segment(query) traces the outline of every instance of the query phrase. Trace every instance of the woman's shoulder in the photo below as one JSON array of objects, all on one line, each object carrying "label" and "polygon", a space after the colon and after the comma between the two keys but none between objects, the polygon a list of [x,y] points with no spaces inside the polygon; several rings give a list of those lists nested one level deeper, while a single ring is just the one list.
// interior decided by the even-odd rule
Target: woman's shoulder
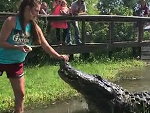
[{"label": "woman's shoulder", "polygon": [[11,16],[7,17],[7,19],[5,21],[6,24],[10,26],[14,27],[16,22],[16,16]]},{"label": "woman's shoulder", "polygon": [[15,22],[17,17],[15,16],[10,16],[8,17],[7,17],[6,21],[11,22]]}]

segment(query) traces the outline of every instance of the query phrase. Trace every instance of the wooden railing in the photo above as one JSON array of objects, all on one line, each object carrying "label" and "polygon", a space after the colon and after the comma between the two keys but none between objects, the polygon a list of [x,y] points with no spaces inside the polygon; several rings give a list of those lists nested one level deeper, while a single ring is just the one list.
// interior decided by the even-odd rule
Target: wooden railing
[{"label": "wooden railing", "polygon": [[[55,50],[61,53],[69,54],[80,53],[84,53],[93,52],[97,51],[101,49],[111,50],[112,48],[121,47],[138,47],[150,45],[150,41],[149,40],[145,41],[143,39],[144,30],[143,27],[144,27],[143,23],[146,22],[150,22],[150,18],[148,17],[127,16],[109,15],[88,15],[70,16],[59,16],[47,15],[49,16],[43,15],[38,16],[42,19],[47,19],[48,21],[59,20],[74,20],[81,21],[82,25],[81,33],[83,44],[81,45],[75,45],[64,46],[52,45]],[[86,43],[85,40],[86,39],[85,32],[86,28],[85,27],[85,22],[91,22],[89,21],[98,22],[105,22],[109,23],[109,41],[106,42],[108,43]],[[113,34],[114,27],[115,23],[123,23],[125,22],[137,22],[138,24],[138,34],[137,41],[129,41],[115,42],[112,34]],[[0,21],[4,21],[7,17],[11,15],[15,15],[15,13],[0,13]]]}]

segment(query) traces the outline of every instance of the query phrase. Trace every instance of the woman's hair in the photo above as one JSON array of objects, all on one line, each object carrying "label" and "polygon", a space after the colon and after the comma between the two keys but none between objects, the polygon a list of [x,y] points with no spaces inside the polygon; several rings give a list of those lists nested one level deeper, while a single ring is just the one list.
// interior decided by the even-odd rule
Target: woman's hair
[{"label": "woman's hair", "polygon": [[[23,31],[25,31],[25,28],[23,22],[24,24],[24,15],[26,6],[30,6],[28,7],[32,8],[38,5],[39,4],[41,4],[41,1],[39,0],[23,0],[20,5],[19,10],[19,15],[18,13],[19,17],[20,23]],[[31,35],[33,38],[33,43],[40,44],[41,43],[40,38],[38,31],[36,27],[36,20],[31,20],[31,27],[32,25],[31,30]]]}]

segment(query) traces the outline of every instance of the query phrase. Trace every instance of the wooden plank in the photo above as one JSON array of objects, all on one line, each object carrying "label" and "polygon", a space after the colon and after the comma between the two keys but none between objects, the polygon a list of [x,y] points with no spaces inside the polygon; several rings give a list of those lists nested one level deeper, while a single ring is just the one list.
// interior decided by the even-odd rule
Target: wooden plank
[{"label": "wooden plank", "polygon": [[136,42],[116,42],[112,44],[106,43],[88,43],[81,45],[74,45],[62,46],[52,45],[52,46],[57,52],[65,54],[69,54],[82,53],[94,52],[106,49],[107,50],[118,47],[139,47],[144,45],[148,45],[149,44],[150,46],[150,42],[140,42],[142,43]]},{"label": "wooden plank", "polygon": [[150,51],[143,51],[145,52],[141,51],[141,55],[150,55]]},{"label": "wooden plank", "polygon": [[0,21],[4,21],[7,17],[16,15],[18,13],[8,12],[0,12]]},{"label": "wooden plank", "polygon": [[141,59],[144,60],[150,60],[150,46],[145,46],[141,47]]},{"label": "wooden plank", "polygon": [[69,54],[84,53],[95,52],[101,50],[108,49],[108,44],[106,43],[100,43],[102,44],[97,44],[93,45],[95,44],[90,44],[78,45],[74,45],[62,46],[52,45],[53,48],[58,52],[64,54]]},{"label": "wooden plank", "polygon": [[150,56],[147,56],[141,55],[141,59],[144,60],[150,60]]},{"label": "wooden plank", "polygon": [[110,22],[109,25],[109,42],[111,45],[114,41],[114,33],[113,35],[114,31],[114,22]]},{"label": "wooden plank", "polygon": [[150,45],[150,42],[146,41],[145,43],[144,41],[142,42],[128,41],[125,41],[121,42],[115,42],[111,45],[114,47],[138,47]]},{"label": "wooden plank", "polygon": [[137,23],[139,24],[138,28],[138,42],[141,42],[143,40],[144,32],[144,28],[143,30],[144,24],[144,23],[145,22],[141,21]]},{"label": "wooden plank", "polygon": [[[119,22],[135,22],[139,21],[150,22],[150,18],[148,17],[131,16],[127,16],[115,15],[79,15],[75,16],[71,15],[70,16],[58,15],[57,16],[51,15],[39,15],[40,18],[47,18],[49,20],[70,20],[85,21],[95,21],[93,22],[99,21],[108,22],[112,21]],[[18,13],[8,12],[0,12],[0,17],[7,17],[11,15],[15,15]]]},{"label": "wooden plank", "polygon": [[150,18],[148,17],[131,16],[127,16],[111,15],[80,15],[74,16],[70,15],[72,16],[68,16],[56,15],[58,16],[50,15],[40,15],[41,18],[47,18],[49,20],[71,20],[84,21],[82,20],[87,21],[95,21],[93,22],[99,21],[108,22],[112,21],[119,22],[135,22],[139,21],[150,22]]},{"label": "wooden plank", "polygon": [[145,47],[141,47],[141,51],[146,51],[146,52],[150,51],[150,46],[143,46]]}]

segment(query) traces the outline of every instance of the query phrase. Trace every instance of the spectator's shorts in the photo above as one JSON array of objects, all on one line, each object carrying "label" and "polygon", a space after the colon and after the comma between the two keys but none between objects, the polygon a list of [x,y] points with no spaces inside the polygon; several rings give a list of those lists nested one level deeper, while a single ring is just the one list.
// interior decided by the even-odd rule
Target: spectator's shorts
[{"label": "spectator's shorts", "polygon": [[18,63],[14,64],[0,64],[0,76],[2,76],[3,72],[6,72],[8,78],[19,78],[23,76],[24,74],[24,72],[23,67],[24,67],[23,63]]}]

